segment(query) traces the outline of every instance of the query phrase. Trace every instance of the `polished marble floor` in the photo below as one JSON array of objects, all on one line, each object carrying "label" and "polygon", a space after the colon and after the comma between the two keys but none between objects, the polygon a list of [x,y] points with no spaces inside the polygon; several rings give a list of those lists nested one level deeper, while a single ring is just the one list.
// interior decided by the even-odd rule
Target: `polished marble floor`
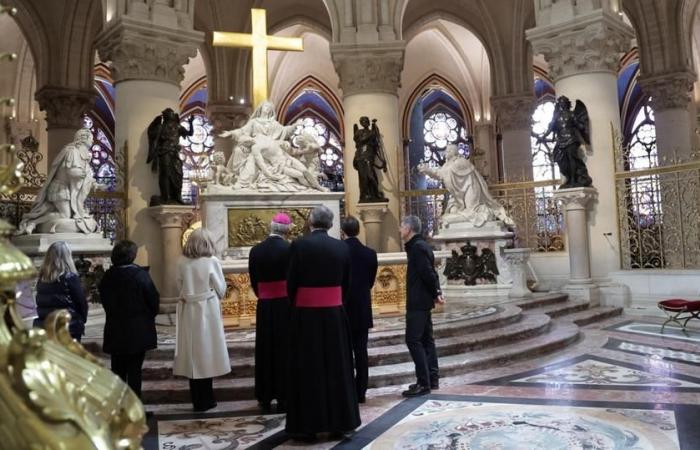
[{"label": "polished marble floor", "polygon": [[[350,441],[339,442],[321,434],[317,443],[309,444],[288,439],[284,432],[283,415],[261,415],[253,401],[223,402],[210,414],[192,414],[189,405],[157,405],[145,446],[146,450],[165,449],[332,449],[511,449],[667,449],[700,450],[700,374],[698,364],[700,331],[696,326],[685,333],[659,332],[663,318],[621,316],[581,328],[581,339],[561,351],[441,380],[441,389],[426,397],[406,400],[400,396],[401,386],[370,389],[367,404],[361,405],[362,425]],[[396,326],[400,322],[387,322],[386,326]],[[245,334],[236,331],[237,338]]]}]

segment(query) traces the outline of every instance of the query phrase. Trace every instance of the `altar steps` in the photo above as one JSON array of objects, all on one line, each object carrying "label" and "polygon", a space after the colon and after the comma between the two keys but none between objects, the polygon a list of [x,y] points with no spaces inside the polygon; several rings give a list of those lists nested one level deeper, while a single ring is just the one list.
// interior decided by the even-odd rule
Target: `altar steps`
[{"label": "altar steps", "polygon": [[623,312],[623,307],[601,306],[596,306],[598,307],[589,308],[585,310],[567,315],[562,318],[562,320],[567,320],[572,322],[581,327],[608,319],[613,317],[620,316]]}]

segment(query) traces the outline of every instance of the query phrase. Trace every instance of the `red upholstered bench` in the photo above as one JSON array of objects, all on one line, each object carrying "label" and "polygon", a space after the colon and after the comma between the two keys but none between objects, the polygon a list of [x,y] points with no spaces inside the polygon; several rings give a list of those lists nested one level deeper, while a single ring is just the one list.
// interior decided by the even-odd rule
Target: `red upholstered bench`
[{"label": "red upholstered bench", "polygon": [[682,299],[669,299],[658,302],[657,306],[668,315],[668,319],[663,324],[660,331],[663,333],[665,325],[669,322],[673,322],[679,325],[684,332],[686,332],[686,324],[692,319],[700,319],[700,301],[693,301]]}]

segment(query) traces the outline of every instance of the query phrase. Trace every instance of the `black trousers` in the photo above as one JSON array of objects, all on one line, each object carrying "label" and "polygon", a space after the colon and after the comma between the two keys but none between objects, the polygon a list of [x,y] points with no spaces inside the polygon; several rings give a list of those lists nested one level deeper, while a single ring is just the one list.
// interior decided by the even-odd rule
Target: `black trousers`
[{"label": "black trousers", "polygon": [[206,410],[212,408],[216,403],[213,390],[213,378],[204,378],[202,379],[189,379],[191,399],[195,410]]},{"label": "black trousers", "polygon": [[352,343],[355,367],[355,383],[358,400],[361,400],[365,398],[368,382],[368,331],[367,327],[362,329],[352,330]]},{"label": "black trousers", "polygon": [[111,355],[111,370],[117,375],[130,387],[139,398],[141,398],[142,376],[142,367],[145,356],[145,352],[139,352],[141,353],[129,354],[115,354]]},{"label": "black trousers", "polygon": [[437,382],[439,377],[438,363],[436,349],[433,337],[433,329],[430,311],[414,310],[406,310],[406,327],[405,340],[415,366],[417,381],[418,385],[429,387],[431,382]]}]

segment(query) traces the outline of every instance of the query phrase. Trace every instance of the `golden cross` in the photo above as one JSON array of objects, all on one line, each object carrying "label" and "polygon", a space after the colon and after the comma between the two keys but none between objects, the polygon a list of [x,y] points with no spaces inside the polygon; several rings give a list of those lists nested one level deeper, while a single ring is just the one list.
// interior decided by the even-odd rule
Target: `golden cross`
[{"label": "golden cross", "polygon": [[303,38],[292,38],[267,35],[266,18],[266,10],[253,8],[251,12],[252,34],[213,31],[213,46],[233,47],[252,48],[253,107],[257,107],[261,103],[268,98],[267,50],[303,51]]}]

